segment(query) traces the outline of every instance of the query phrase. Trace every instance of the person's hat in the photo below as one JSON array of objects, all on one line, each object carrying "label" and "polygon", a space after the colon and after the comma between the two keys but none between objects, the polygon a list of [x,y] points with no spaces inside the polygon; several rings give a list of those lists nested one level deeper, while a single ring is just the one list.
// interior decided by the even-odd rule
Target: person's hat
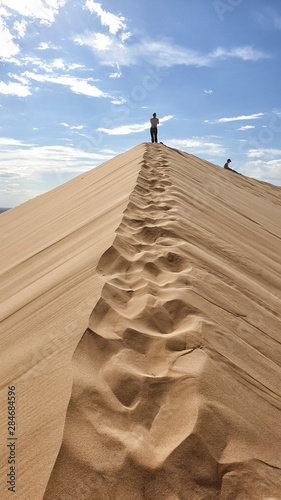
[{"label": "person's hat", "polygon": [[231,162],[231,159],[228,159],[227,162]]}]

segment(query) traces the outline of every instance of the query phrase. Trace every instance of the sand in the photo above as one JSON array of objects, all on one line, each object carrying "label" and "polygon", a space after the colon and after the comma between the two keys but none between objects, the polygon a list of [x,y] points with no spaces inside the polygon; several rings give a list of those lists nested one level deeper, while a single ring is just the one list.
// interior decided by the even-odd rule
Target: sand
[{"label": "sand", "polygon": [[[1,331],[1,443],[7,439],[7,386],[16,386],[17,435],[16,494],[8,492],[3,479],[1,485],[1,497],[31,500],[276,500],[281,499],[281,439],[280,396],[281,378],[280,317],[281,233],[280,220],[281,188],[236,174],[189,154],[158,144],[142,144],[95,169],[1,216],[1,292],[3,299]],[[0,461],[2,479],[7,473],[7,452],[5,448]]]}]

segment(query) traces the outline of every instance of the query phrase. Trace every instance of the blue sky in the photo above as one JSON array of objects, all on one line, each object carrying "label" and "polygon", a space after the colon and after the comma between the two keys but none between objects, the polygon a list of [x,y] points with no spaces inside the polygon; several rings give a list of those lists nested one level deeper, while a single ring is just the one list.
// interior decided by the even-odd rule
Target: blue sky
[{"label": "blue sky", "polygon": [[113,0],[0,0],[0,180],[0,207],[12,207],[45,192],[143,142],[149,141],[149,120],[155,110],[160,120],[159,140],[170,146],[183,150],[222,166],[228,157],[232,159],[232,167],[245,174],[281,186],[281,110],[280,89],[281,7],[280,0],[197,0],[123,0],[118,2]]}]

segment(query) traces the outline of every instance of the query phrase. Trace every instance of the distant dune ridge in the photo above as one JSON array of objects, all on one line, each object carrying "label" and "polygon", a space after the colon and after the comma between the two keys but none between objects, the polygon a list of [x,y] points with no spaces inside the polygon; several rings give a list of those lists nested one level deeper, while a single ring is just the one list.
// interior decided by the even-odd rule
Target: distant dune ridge
[{"label": "distant dune ridge", "polygon": [[[18,487],[15,499],[39,500],[281,500],[281,333],[281,265],[280,188],[235,174],[194,156],[159,144],[142,144],[53,191],[1,216],[6,253],[2,259],[4,296],[3,343],[7,356],[3,365],[2,397],[5,401],[7,384],[14,383],[19,395],[19,430]],[[8,251],[11,241],[16,250],[13,258]],[[35,473],[38,478],[36,485],[31,481]]]}]

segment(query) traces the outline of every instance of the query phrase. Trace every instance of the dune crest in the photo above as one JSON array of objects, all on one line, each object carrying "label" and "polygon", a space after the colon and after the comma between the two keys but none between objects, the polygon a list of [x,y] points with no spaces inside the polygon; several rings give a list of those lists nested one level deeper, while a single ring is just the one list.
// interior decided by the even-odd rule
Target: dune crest
[{"label": "dune crest", "polygon": [[74,378],[61,448],[44,496],[44,500],[88,499],[95,500],[188,500],[279,500],[281,487],[280,370],[280,294],[278,286],[281,273],[280,244],[280,188],[232,174],[195,157],[159,144],[147,144],[144,148],[136,183],[111,246],[101,256],[97,268],[103,283],[101,295],[90,315],[88,326],[73,355]]}]

